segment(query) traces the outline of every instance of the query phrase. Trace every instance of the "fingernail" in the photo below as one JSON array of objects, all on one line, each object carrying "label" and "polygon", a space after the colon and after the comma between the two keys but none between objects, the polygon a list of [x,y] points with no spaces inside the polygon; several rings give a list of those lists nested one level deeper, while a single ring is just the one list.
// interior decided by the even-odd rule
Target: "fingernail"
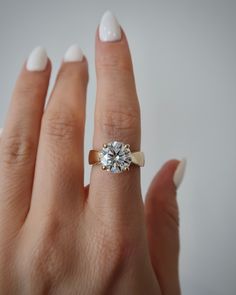
[{"label": "fingernail", "polygon": [[119,24],[116,18],[112,12],[110,11],[106,11],[103,15],[100,23],[99,30],[99,34],[100,40],[104,42],[108,42],[117,41],[121,39],[121,29]]},{"label": "fingernail", "polygon": [[32,71],[44,71],[47,65],[48,58],[46,50],[42,47],[36,47],[31,53],[27,61],[27,67],[26,65],[27,70]]},{"label": "fingernail", "polygon": [[1,137],[3,130],[3,128],[0,128],[0,137]]},{"label": "fingernail", "polygon": [[175,185],[177,189],[178,189],[184,177],[187,161],[185,158],[184,158],[178,165],[174,174],[173,179]]},{"label": "fingernail", "polygon": [[82,61],[83,59],[83,53],[79,46],[75,44],[75,45],[70,46],[67,50],[64,56],[64,61],[67,62],[75,62]]}]

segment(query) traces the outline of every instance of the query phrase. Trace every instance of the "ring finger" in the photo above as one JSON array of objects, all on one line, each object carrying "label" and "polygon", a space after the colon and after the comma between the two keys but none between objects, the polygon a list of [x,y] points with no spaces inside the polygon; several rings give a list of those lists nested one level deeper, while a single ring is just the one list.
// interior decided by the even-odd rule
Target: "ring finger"
[{"label": "ring finger", "polygon": [[42,120],[41,131],[35,173],[35,178],[31,206],[29,214],[34,218],[36,214],[42,215],[46,215],[53,210],[56,216],[61,218],[76,207],[77,203],[82,208],[84,190],[83,179],[83,143],[85,114],[86,92],[88,79],[87,62],[80,48],[76,45],[70,47],[66,53],[47,107]]},{"label": "ring finger", "polygon": [[[96,62],[97,84],[97,91],[95,115],[95,125],[93,146],[95,150],[101,150],[103,144],[116,140],[130,145],[131,151],[139,151],[140,147],[140,115],[139,104],[136,92],[132,63],[129,49],[126,37],[113,15],[108,11],[103,17],[96,38]],[[127,222],[127,218],[132,216],[132,220],[139,223],[143,221],[142,213],[143,209],[140,186],[140,168],[131,166],[129,172],[115,173],[108,172],[102,170],[100,165],[94,165],[92,169],[90,191],[88,201],[91,209],[107,221],[123,224]]]}]

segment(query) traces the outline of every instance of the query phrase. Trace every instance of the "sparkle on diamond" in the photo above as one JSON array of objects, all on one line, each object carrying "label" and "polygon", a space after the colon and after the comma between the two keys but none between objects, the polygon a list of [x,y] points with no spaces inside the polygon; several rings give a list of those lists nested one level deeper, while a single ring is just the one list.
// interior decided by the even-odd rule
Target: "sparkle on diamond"
[{"label": "sparkle on diamond", "polygon": [[118,173],[122,172],[128,168],[130,166],[131,162],[131,152],[129,148],[130,147],[125,146],[125,144],[121,142],[114,141],[109,143],[102,149],[102,150],[100,154],[100,159],[102,166],[103,166],[108,170],[114,173]]}]

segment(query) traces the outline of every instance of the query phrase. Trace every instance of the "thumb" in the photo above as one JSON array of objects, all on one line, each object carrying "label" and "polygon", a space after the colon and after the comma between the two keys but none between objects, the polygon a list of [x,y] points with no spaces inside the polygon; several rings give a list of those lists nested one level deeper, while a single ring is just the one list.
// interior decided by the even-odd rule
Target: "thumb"
[{"label": "thumb", "polygon": [[180,184],[183,178],[186,165],[186,160],[184,159],[180,162],[177,160],[171,160],[164,164],[164,165],[154,178],[147,193],[145,204],[145,211],[147,230],[150,254],[153,266],[163,294],[171,294],[175,295],[180,294],[180,290],[178,270],[179,244],[179,224],[178,207],[176,197],[176,191]]}]

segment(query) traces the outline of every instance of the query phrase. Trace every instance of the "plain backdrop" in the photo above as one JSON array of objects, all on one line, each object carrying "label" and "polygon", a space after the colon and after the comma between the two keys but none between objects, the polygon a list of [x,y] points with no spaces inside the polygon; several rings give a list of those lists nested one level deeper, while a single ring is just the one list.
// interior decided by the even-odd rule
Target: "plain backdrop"
[{"label": "plain backdrop", "polygon": [[[152,177],[165,161],[171,158],[187,157],[188,161],[186,175],[178,196],[180,208],[181,230],[181,245],[180,268],[183,294],[192,295],[236,295],[236,167],[236,33],[236,1],[220,1],[206,0],[184,1],[180,0],[127,1],[121,0],[117,1],[45,0],[36,1],[30,0],[0,0],[0,125],[3,126],[6,113],[14,84],[21,66],[30,51],[37,45],[45,46],[53,63],[53,74],[50,89],[65,51],[72,43],[79,43],[89,61],[90,78],[88,92],[85,150],[87,153],[92,143],[94,105],[96,88],[94,64],[94,35],[101,16],[105,10],[109,9],[113,11],[127,34],[133,59],[137,86],[142,112],[142,148],[146,154],[146,165],[142,172],[142,182],[144,195]],[[86,169],[86,182],[89,182],[89,168],[87,164]]]}]

